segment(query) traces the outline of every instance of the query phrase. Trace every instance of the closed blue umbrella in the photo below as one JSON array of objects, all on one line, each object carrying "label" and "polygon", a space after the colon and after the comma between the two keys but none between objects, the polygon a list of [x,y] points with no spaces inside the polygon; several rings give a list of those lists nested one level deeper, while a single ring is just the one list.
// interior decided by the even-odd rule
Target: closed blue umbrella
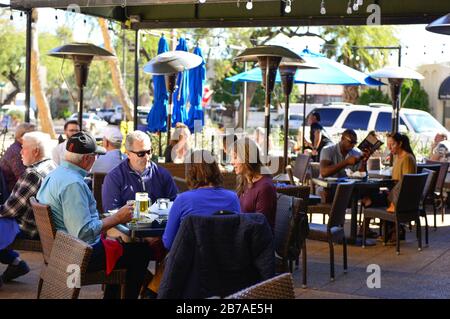
[{"label": "closed blue umbrella", "polygon": [[204,127],[204,114],[203,109],[201,105],[201,101],[203,93],[203,86],[206,76],[206,68],[201,49],[197,46],[194,50],[193,53],[201,57],[202,57],[202,63],[197,67],[189,70],[189,96],[190,108],[188,114],[188,119],[186,123],[192,133],[195,128],[194,125],[195,121],[201,121],[201,126]]},{"label": "closed blue umbrella", "polygon": [[[177,88],[174,93],[174,103],[172,119],[172,127],[175,127],[177,122],[186,123],[187,119],[186,104],[188,98],[189,78],[187,72],[180,72],[177,78]],[[188,51],[186,41],[184,38],[180,38],[177,46],[175,50],[182,51]]]},{"label": "closed blue umbrella", "polygon": [[[151,132],[167,132],[167,110],[168,94],[166,88],[164,75],[153,75],[154,97],[153,105],[148,115],[147,121],[148,123],[148,130]],[[168,44],[163,35],[159,40],[158,47],[158,54],[160,54],[168,51]]]}]

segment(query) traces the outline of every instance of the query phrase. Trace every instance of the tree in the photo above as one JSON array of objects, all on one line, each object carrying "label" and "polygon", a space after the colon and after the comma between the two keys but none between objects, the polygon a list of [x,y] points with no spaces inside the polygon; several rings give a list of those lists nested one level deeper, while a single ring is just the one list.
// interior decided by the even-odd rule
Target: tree
[{"label": "tree", "polygon": [[[327,57],[335,57],[338,61],[343,63],[348,66],[364,72],[374,70],[383,66],[387,63],[389,55],[385,50],[374,49],[374,50],[365,49],[364,47],[373,46],[398,46],[399,40],[395,37],[393,27],[387,26],[335,26],[324,28],[323,37],[327,39],[324,46]],[[355,103],[358,99],[359,94],[357,86],[346,86],[344,92],[344,100],[348,102]]]},{"label": "tree", "polygon": [[402,87],[401,91],[402,95],[402,107],[422,110],[428,112],[430,111],[429,106],[429,98],[427,92],[420,86],[420,82],[417,80],[411,80],[409,79],[404,81]]},{"label": "tree", "polygon": [[390,97],[386,94],[384,94],[381,90],[370,88],[365,90],[364,90],[359,97],[358,102],[358,104],[367,105],[371,103],[379,103],[392,104]]},{"label": "tree", "polygon": [[52,139],[56,138],[49,106],[45,93],[41,85],[41,80],[39,77],[40,64],[39,61],[40,54],[39,50],[38,37],[38,32],[36,27],[38,18],[38,10],[33,8],[32,13],[32,17],[33,21],[31,33],[32,34],[31,55],[31,83],[37,106],[43,132],[48,133]]}]

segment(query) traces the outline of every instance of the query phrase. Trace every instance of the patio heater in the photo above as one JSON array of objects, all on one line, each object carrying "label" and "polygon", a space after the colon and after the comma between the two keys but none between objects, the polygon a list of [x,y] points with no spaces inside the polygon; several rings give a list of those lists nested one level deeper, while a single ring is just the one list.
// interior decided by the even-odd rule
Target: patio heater
[{"label": "patio heater", "polygon": [[[289,123],[289,99],[292,92],[294,81],[295,74],[298,69],[314,69],[318,67],[305,63],[303,59],[301,61],[287,58],[283,58],[279,66],[280,75],[284,94],[286,98],[285,106],[284,129],[284,148],[283,155],[287,165],[288,159],[288,145]],[[284,165],[284,173],[286,173],[286,165]]]},{"label": "patio heater", "polygon": [[194,68],[201,64],[202,58],[195,54],[183,51],[170,51],[159,54],[144,66],[144,72],[154,75],[165,75],[165,80],[166,88],[169,94],[169,100],[168,98],[169,108],[167,118],[167,145],[169,145],[171,134],[171,122],[173,106],[173,94],[176,89],[176,80],[178,73]]},{"label": "patio heater", "polygon": [[297,61],[302,62],[302,58],[290,50],[280,46],[268,45],[270,46],[259,46],[246,49],[235,58],[235,60],[245,62],[249,61],[258,62],[260,68],[262,72],[262,84],[265,90],[265,126],[266,132],[265,147],[262,154],[268,155],[269,149],[270,123],[270,112],[271,94],[274,88],[277,70],[282,58],[289,58]]},{"label": "patio heater", "polygon": [[56,48],[50,51],[47,55],[60,58],[73,60],[74,65],[76,82],[79,90],[78,120],[80,129],[83,129],[82,125],[83,111],[83,94],[85,85],[86,87],[90,64],[94,60],[103,60],[115,58],[115,55],[104,49],[89,43],[71,43]]},{"label": "patio heater", "polygon": [[432,32],[442,34],[450,35],[450,13],[446,14],[448,15],[443,16],[432,22],[428,25],[426,26],[426,30]]},{"label": "patio heater", "polygon": [[399,129],[399,122],[400,116],[399,114],[401,106],[401,87],[404,79],[415,79],[419,80],[424,78],[421,74],[415,71],[408,68],[402,67],[393,66],[391,67],[387,67],[374,71],[368,75],[372,77],[377,78],[384,78],[388,79],[390,87],[393,106],[392,127],[392,133],[397,133]]}]

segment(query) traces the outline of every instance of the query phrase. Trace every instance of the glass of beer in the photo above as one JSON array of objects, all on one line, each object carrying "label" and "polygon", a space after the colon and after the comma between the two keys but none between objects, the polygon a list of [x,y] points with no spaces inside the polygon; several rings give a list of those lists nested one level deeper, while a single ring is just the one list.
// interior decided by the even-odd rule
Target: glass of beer
[{"label": "glass of beer", "polygon": [[149,200],[148,193],[144,192],[137,192],[135,196],[135,203],[134,218],[138,220],[140,219],[140,214],[143,213],[147,213],[149,209]]}]

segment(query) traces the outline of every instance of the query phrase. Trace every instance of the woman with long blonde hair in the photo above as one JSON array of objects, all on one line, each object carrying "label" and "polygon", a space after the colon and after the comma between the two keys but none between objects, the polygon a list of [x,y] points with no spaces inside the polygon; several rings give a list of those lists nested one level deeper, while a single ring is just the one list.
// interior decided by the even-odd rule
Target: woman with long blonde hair
[{"label": "woman with long blonde hair", "polygon": [[248,138],[241,138],[234,143],[232,150],[231,162],[238,177],[237,195],[239,196],[242,213],[261,213],[265,215],[273,230],[275,223],[275,218],[277,202],[276,190],[271,177],[262,174],[263,164],[260,157],[260,151],[256,143]]}]

